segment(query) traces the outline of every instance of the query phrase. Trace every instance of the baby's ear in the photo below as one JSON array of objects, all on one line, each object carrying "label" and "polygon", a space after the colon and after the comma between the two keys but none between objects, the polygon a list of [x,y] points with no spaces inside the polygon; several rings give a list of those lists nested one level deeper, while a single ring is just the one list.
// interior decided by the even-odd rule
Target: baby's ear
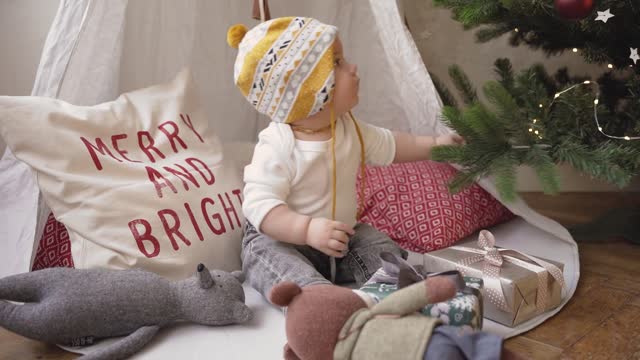
[{"label": "baby's ear", "polygon": [[288,281],[283,282],[279,283],[272,288],[270,292],[269,299],[273,304],[280,306],[288,306],[295,296],[301,293],[301,288],[296,284],[292,282]]}]

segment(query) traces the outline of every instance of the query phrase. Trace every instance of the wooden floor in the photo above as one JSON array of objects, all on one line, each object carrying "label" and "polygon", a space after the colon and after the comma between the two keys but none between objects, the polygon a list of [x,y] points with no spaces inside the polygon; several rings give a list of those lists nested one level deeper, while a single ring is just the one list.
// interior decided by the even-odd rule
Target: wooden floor
[{"label": "wooden floor", "polygon": [[[570,302],[554,317],[535,329],[520,336],[508,340],[505,346],[528,359],[640,359],[640,246],[631,245],[621,241],[612,240],[600,243],[580,244],[581,276],[577,292]],[[640,205],[640,193],[566,193],[553,197],[535,193],[524,193],[523,197],[534,209],[568,226],[589,221],[609,209],[620,206]],[[61,350],[55,346],[25,339],[0,328],[0,360],[29,359],[75,359],[76,355]]]},{"label": "wooden floor", "polygon": [[[555,316],[536,328],[520,336],[507,340],[506,347],[529,359],[640,359],[640,246],[613,239],[599,243],[579,243],[581,276],[576,293],[569,303]],[[568,193],[554,197],[544,196],[540,194],[522,194],[530,206],[543,214],[555,219],[567,226],[586,222],[612,208],[633,205],[640,206],[640,193],[613,194],[607,193]]]}]

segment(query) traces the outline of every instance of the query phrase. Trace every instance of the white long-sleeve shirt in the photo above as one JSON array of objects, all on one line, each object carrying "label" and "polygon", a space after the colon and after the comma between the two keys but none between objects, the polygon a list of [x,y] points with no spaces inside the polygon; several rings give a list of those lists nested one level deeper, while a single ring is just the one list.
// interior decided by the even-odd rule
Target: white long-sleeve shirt
[{"label": "white long-sleeve shirt", "polygon": [[[286,124],[271,122],[269,126],[261,132],[250,164],[245,167],[244,176],[245,185],[244,190],[243,211],[246,218],[260,231],[262,221],[269,211],[280,204],[285,204],[292,210],[300,214],[331,219],[332,195],[332,162],[331,141],[305,141],[296,139],[290,126]],[[337,174],[336,197],[336,220],[351,226],[355,226],[357,206],[356,183],[360,160],[360,146],[354,124],[350,118],[342,117],[336,123],[336,154]],[[395,141],[391,131],[358,121],[365,145],[366,163],[376,165],[389,165],[395,157]]]}]

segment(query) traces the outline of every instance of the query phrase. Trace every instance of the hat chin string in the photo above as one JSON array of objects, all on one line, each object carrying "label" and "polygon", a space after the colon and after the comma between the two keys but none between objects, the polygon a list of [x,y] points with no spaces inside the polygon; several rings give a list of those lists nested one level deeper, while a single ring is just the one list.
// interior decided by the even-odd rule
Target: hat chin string
[{"label": "hat chin string", "polygon": [[[333,102],[329,104],[330,108],[331,141],[332,151],[332,221],[336,219],[335,213],[336,211],[336,195],[337,191],[336,187],[337,181],[336,156],[335,149],[335,130],[336,124],[334,103]],[[336,261],[334,257],[330,257],[330,262],[331,282],[335,284],[336,272]]]},{"label": "hat chin string", "polygon": [[[356,216],[358,223],[363,212],[364,190],[366,175],[365,166],[365,148],[361,130],[356,120],[351,111],[348,111],[349,116],[354,123],[360,146],[360,190],[358,196],[358,206]],[[337,179],[336,156],[335,146],[336,140],[336,120],[334,103],[333,102],[330,106],[331,143],[332,149],[332,220],[336,220],[336,207]],[[336,262],[334,257],[330,257],[331,282],[335,283],[336,271]]]}]

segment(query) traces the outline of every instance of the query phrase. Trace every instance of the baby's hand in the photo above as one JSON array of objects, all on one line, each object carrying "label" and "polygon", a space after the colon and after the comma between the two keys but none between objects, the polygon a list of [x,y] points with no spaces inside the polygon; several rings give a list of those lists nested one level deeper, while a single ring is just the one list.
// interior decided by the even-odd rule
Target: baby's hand
[{"label": "baby's hand", "polygon": [[445,135],[441,135],[435,138],[435,144],[436,146],[445,145],[461,145],[465,143],[464,139],[459,135],[455,134],[449,134]]},{"label": "baby's hand", "polygon": [[348,249],[349,235],[355,234],[354,229],[343,223],[325,218],[312,218],[307,229],[307,233],[306,244],[332,257],[343,257],[346,253]]}]

